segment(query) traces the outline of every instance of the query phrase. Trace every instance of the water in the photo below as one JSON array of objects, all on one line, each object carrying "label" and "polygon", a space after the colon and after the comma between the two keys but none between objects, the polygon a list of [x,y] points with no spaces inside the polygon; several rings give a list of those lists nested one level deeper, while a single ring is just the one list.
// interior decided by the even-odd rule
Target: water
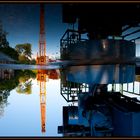
[{"label": "water", "polygon": [[[139,118],[139,110],[136,114],[133,108],[127,109],[121,112],[112,107],[107,105],[101,99],[105,99],[109,104],[113,104],[107,99],[114,97],[109,95],[113,90],[119,92],[122,99],[126,95],[139,100],[140,88],[140,82],[133,82],[135,75],[132,74],[134,67],[128,66],[129,74],[132,69],[131,76],[126,77],[127,65],[125,68],[125,72],[121,71],[121,78],[116,80],[114,84],[111,80],[113,75],[113,72],[109,74],[106,68],[104,73],[104,66],[100,67],[96,66],[97,67],[91,66],[75,66],[62,68],[61,63],[55,63],[47,66],[23,65],[16,65],[12,64],[8,65],[0,65],[0,111],[0,136],[30,136],[53,137],[76,136],[96,137],[101,136],[140,136],[140,132],[138,131],[140,126],[136,117]],[[131,121],[127,118],[122,122],[120,121],[122,116],[127,112],[131,117],[131,115],[135,116],[135,120],[133,120],[133,126],[137,124],[137,128],[133,127],[133,133],[127,130],[126,126],[131,129]],[[96,72],[96,77],[102,73],[106,74],[106,80],[100,86],[100,80],[96,78],[95,80],[90,74],[94,75]],[[114,72],[116,78],[120,74],[118,69],[114,71],[114,67],[109,65],[109,66]],[[99,93],[107,93],[107,97],[101,96],[103,95]],[[79,76],[80,71],[85,76]],[[130,85],[127,85],[126,81],[128,81]],[[118,129],[121,125],[123,129]],[[119,69],[118,64],[115,68]],[[140,111],[139,105],[136,106]],[[113,115],[117,116],[112,119]],[[73,80],[68,80],[72,78],[70,77],[71,75]],[[126,82],[124,84],[118,82]],[[37,67],[43,70],[36,69]],[[125,125],[130,123],[130,126]],[[88,79],[85,78],[87,75]],[[113,112],[114,114],[110,113]]]},{"label": "water", "polygon": [[[38,74],[34,74],[30,69],[30,72],[21,71],[18,75],[16,71],[12,71],[14,74],[7,82],[6,84],[10,84],[10,79],[18,79],[14,81],[17,82],[17,86],[12,86],[10,90],[8,92],[9,96],[5,99],[7,103],[5,103],[2,108],[1,106],[0,123],[0,136],[62,136],[62,134],[58,134],[57,131],[57,127],[62,124],[62,106],[67,105],[66,101],[64,100],[62,96],[60,96],[60,80],[59,78],[55,79],[50,79],[46,76],[47,82],[43,82],[46,86],[46,110],[45,114],[46,118],[45,122],[46,124],[46,132],[44,133],[41,132],[41,122],[40,91],[40,87],[39,82],[36,77],[37,75]],[[25,87],[27,87],[27,90],[22,84],[26,82],[30,81],[29,85]],[[1,83],[1,88],[5,89],[3,91],[7,90],[6,89],[6,85]],[[1,101],[1,105],[2,103],[4,101]]]}]

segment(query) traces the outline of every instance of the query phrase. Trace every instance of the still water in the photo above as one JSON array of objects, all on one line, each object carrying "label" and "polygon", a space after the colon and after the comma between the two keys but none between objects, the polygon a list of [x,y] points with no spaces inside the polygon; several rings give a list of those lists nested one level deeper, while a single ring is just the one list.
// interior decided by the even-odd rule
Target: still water
[{"label": "still water", "polygon": [[[57,133],[57,127],[62,124],[62,106],[67,105],[66,101],[64,100],[62,96],[60,96],[60,80],[59,78],[55,79],[50,79],[46,77],[47,81],[45,82],[44,82],[46,86],[46,110],[45,114],[46,118],[46,132],[44,133],[41,132],[41,122],[40,91],[40,85],[36,78],[37,74],[32,73],[32,71],[29,73],[21,72],[20,74],[16,74],[16,70],[11,72],[15,74],[8,79],[7,79],[5,83],[2,83],[2,78],[1,81],[1,88],[3,92],[8,92],[6,93],[9,97],[5,97],[6,99],[1,100],[0,117],[0,136],[60,136],[62,135]],[[17,86],[15,85],[11,85],[10,89],[7,91],[6,87],[8,86],[4,85],[7,84],[14,84],[10,82],[17,82]],[[27,88],[23,86],[21,87],[18,85],[22,84],[26,84],[24,83],[28,81],[30,82]],[[14,78],[18,80],[12,81],[10,80]],[[2,97],[2,92],[1,95]]]},{"label": "still water", "polygon": [[90,65],[91,66],[74,66],[58,69],[52,66],[48,69],[36,70],[32,66],[29,70],[21,67],[21,69],[6,69],[6,66],[0,69],[0,136],[33,136],[52,137],[75,136],[84,136],[89,137],[94,136],[140,136],[140,125],[138,119],[140,116],[140,103],[139,99],[140,91],[140,84],[135,77],[135,65],[98,65],[94,66]]}]

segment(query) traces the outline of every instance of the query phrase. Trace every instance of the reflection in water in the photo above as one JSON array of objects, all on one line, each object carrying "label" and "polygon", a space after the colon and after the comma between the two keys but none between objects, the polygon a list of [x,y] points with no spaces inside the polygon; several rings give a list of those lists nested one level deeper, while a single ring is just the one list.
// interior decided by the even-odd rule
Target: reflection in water
[{"label": "reflection in water", "polygon": [[41,132],[44,133],[46,132],[46,82],[50,79],[59,79],[59,75],[58,72],[60,71],[56,70],[37,70],[37,81],[39,82],[40,92],[40,103],[41,119]]},{"label": "reflection in water", "polygon": [[23,94],[31,94],[32,93],[31,89],[32,91],[31,85],[32,87],[32,80],[36,78],[36,74],[32,71],[28,70],[23,70],[25,71],[20,71],[19,76],[19,80],[18,78],[19,82],[19,83],[17,87],[16,88],[16,92],[20,94],[22,93]]},{"label": "reflection in water", "polygon": [[[9,76],[7,79],[7,76],[3,78],[3,82],[1,79],[0,84],[0,116],[3,116],[4,114],[4,108],[7,106],[8,102],[8,97],[10,94],[11,90],[13,90],[14,89],[20,96],[25,95],[25,96],[28,95],[35,94],[35,92],[31,92],[35,90],[31,88],[36,78],[37,80],[39,85],[40,101],[40,107],[41,125],[41,132],[45,134],[46,135],[46,114],[46,82],[49,82],[49,78],[51,80],[56,80],[60,78],[59,70],[32,70],[34,71],[28,70],[13,70],[14,76],[14,77],[9,78]],[[26,121],[24,122],[28,121],[26,119],[22,121]],[[21,108],[23,109],[27,109],[26,106],[25,108]],[[13,110],[16,109],[18,108],[13,108]],[[28,97],[30,98],[29,95]],[[24,98],[23,101],[24,103]],[[19,117],[19,114],[18,115]]]},{"label": "reflection in water", "polygon": [[[120,79],[110,82],[109,78],[113,77],[113,74],[106,76],[106,81],[101,84],[98,77],[94,79],[91,76],[87,78],[80,76],[79,68],[87,77],[89,72],[93,71],[96,73],[95,67],[86,71],[84,71],[78,66],[73,68],[69,68],[61,71],[61,94],[67,102],[72,102],[72,106],[63,106],[63,122],[62,126],[58,126],[58,133],[60,133],[64,136],[140,136],[140,125],[138,119],[140,115],[140,101],[136,98],[133,97],[132,93],[134,94],[134,67],[129,66],[129,68],[125,67],[125,71],[120,72],[119,76],[121,73]],[[126,93],[128,93],[128,89],[132,89],[131,96],[130,98]],[[129,87],[128,83],[133,82],[133,86]],[[131,71],[130,74],[126,72],[126,70]],[[116,87],[116,85],[119,85],[119,91]],[[124,86],[127,87],[127,91],[124,90]],[[135,88],[139,88],[139,85],[135,86]],[[76,104],[78,105],[73,105],[73,101]],[[79,82],[83,80],[85,83]],[[95,82],[88,82],[92,80]],[[96,77],[99,74],[97,73]],[[121,66],[120,69],[121,70]]]},{"label": "reflection in water", "polygon": [[[32,71],[26,70],[13,70],[13,74],[11,71],[11,77],[7,76],[1,80],[0,81],[0,113],[1,119],[7,117],[7,112],[5,115],[4,110],[10,106],[6,107],[8,103],[8,98],[14,96],[10,94],[13,89],[17,92],[16,96],[20,96],[21,100],[22,98],[24,106],[27,99],[33,95],[37,95],[35,93],[39,93],[40,103],[40,108],[38,111],[40,115],[38,115],[34,118],[41,117],[41,121],[39,120],[38,124],[37,123],[37,119],[35,125],[40,124],[41,124],[41,131],[39,126],[33,129],[39,129],[39,131],[43,133],[43,136],[46,136],[48,132],[52,128],[45,125],[49,125],[49,118],[46,124],[46,115],[50,115],[46,111],[49,107],[55,115],[55,111],[53,110],[54,104],[54,99],[56,96],[47,100],[46,96],[47,92],[47,82],[54,80],[61,78],[60,92],[62,96],[69,105],[64,105],[64,103],[59,103],[59,101],[55,104],[61,104],[62,108],[63,122],[55,125],[58,127],[58,134],[52,135],[50,136],[57,136],[61,134],[64,136],[140,136],[139,128],[140,130],[140,125],[138,120],[140,115],[140,102],[138,99],[139,92],[137,89],[137,97],[132,96],[132,93],[136,92],[135,88],[139,89],[140,84],[137,82],[126,84],[128,83],[118,83],[114,81],[114,83],[106,83],[102,84],[98,83],[79,83],[72,81],[68,80],[69,69],[61,69],[59,74],[59,70],[36,70]],[[39,85],[38,88],[40,89],[33,89],[35,80],[37,80]],[[51,119],[51,125],[53,125],[53,119],[57,119],[57,116],[54,115]],[[25,114],[24,113],[24,117],[23,121],[27,121]],[[37,104],[36,99],[35,101],[33,97],[33,103]],[[126,94],[131,93],[131,98]],[[37,110],[37,106],[33,109]],[[26,100],[23,99],[26,95]],[[26,107],[21,109],[28,109]],[[125,78],[126,82],[127,80],[126,76]],[[50,99],[52,103],[50,105]],[[18,107],[12,109],[18,109]],[[45,132],[47,127],[47,133]],[[55,130],[52,130],[54,134]],[[20,117],[19,113],[17,116]],[[18,128],[21,127],[19,124]],[[49,103],[47,107],[48,101]],[[31,118],[34,116],[30,116]],[[12,104],[12,102],[9,103]]]},{"label": "reflection in water", "polygon": [[10,96],[10,91],[14,89],[15,87],[18,94],[19,93],[31,94],[31,78],[35,78],[36,75],[31,71],[25,70],[26,71],[18,70],[19,71],[8,69],[0,69],[0,106],[1,110],[0,111],[1,111],[0,116],[3,116],[4,111],[4,107],[8,104],[8,101],[7,101],[9,94]]},{"label": "reflection in water", "polygon": [[0,116],[1,118],[4,114],[4,108],[8,105],[8,101],[7,101],[9,94],[10,96],[10,91],[14,88],[16,87],[17,83],[17,75],[15,79],[12,79],[14,76],[15,75],[14,70],[2,69],[0,69]]},{"label": "reflection in water", "polygon": [[18,92],[16,93],[20,93],[31,94],[31,84],[32,80],[27,80],[27,81],[23,83],[24,82],[20,82],[20,84],[18,86],[16,91]]},{"label": "reflection in water", "polygon": [[46,70],[38,70],[37,75],[37,81],[39,82],[40,90],[40,103],[41,117],[41,129],[42,133],[45,133],[46,131],[46,125],[45,127],[46,123],[46,81],[47,77]]},{"label": "reflection in water", "polygon": [[97,87],[99,88],[101,93],[103,92],[107,92],[107,85],[91,84],[79,83],[68,81],[67,80],[66,70],[62,71],[61,72],[61,94],[67,102],[71,102],[78,103],[76,107],[73,103],[71,106],[64,106],[63,109],[63,126],[58,126],[58,133],[63,133],[63,136],[98,136],[96,135],[103,136],[111,136],[112,130],[112,126],[111,113],[109,109],[99,97],[98,99],[98,93],[96,96],[97,91]]},{"label": "reflection in water", "polygon": [[[131,98],[125,94],[128,93],[134,93],[135,69],[135,46],[136,46],[135,42],[130,41],[122,39],[108,39],[110,38],[102,39],[97,37],[93,38],[86,39],[82,38],[80,33],[77,31],[67,29],[60,41],[61,48],[61,60],[68,60],[74,62],[71,66],[65,68],[61,73],[61,94],[67,102],[73,102],[78,104],[75,106],[63,106],[63,122],[62,126],[58,126],[58,133],[62,133],[64,137],[65,136],[140,136],[140,125],[139,121],[140,113],[140,101],[137,100],[137,98]],[[129,92],[128,84],[133,83],[133,86],[131,86],[132,92]],[[120,86],[119,90],[116,90],[116,84],[119,84]],[[124,91],[124,86],[128,89]]]},{"label": "reflection in water", "polygon": [[90,84],[94,83],[103,84],[107,84],[115,82],[116,83],[126,83],[134,81],[135,67],[135,65],[124,65],[119,64],[115,65],[90,65],[76,66],[72,66],[66,69],[67,73],[67,77],[68,81],[71,81],[79,83],[86,83]]},{"label": "reflection in water", "polygon": [[10,69],[0,69],[0,79],[10,79],[14,77],[14,70]]},{"label": "reflection in water", "polygon": [[0,117],[4,116],[4,109],[8,104],[8,100],[7,102],[8,97],[10,94],[11,93],[7,90],[2,90],[4,91],[0,90]]}]

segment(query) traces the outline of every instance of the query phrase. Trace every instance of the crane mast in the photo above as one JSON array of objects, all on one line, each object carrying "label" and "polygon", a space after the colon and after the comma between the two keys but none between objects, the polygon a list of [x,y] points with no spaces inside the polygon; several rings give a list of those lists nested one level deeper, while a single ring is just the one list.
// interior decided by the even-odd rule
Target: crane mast
[{"label": "crane mast", "polygon": [[37,53],[37,56],[36,63],[40,65],[46,65],[47,63],[46,49],[46,45],[45,32],[45,15],[44,6],[42,3],[40,6],[40,29],[39,44],[39,53]]},{"label": "crane mast", "polygon": [[38,70],[37,77],[37,81],[39,82],[40,90],[40,105],[41,119],[41,132],[44,133],[46,132],[46,84],[47,80],[45,79],[47,79],[47,75],[45,70]]},{"label": "crane mast", "polygon": [[[39,82],[40,90],[40,103],[41,119],[41,129],[42,133],[45,133],[46,131],[46,79],[47,77],[46,70],[38,70],[37,75],[37,81]],[[47,63],[46,51],[46,47],[45,30],[45,16],[44,5],[42,4],[40,4],[40,29],[39,46],[39,53],[37,53],[37,57],[36,62],[38,65],[46,65]]]}]

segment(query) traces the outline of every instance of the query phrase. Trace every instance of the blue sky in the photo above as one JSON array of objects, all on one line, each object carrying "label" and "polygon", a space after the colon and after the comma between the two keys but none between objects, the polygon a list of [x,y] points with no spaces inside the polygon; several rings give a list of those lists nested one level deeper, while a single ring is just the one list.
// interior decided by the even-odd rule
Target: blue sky
[{"label": "blue sky", "polygon": [[[33,4],[0,4],[0,20],[2,21],[3,27],[8,33],[7,38],[11,47],[15,47],[17,45],[15,44],[26,43],[31,43],[32,45],[32,51],[35,56],[38,50],[39,32],[39,23],[40,9],[39,4]],[[47,53],[48,55],[53,54],[55,55],[60,49],[60,39],[69,25],[62,23],[62,9],[61,4],[45,4],[45,24],[47,48]]]},{"label": "blue sky", "polygon": [[54,80],[48,79],[50,80],[46,82],[46,133],[43,135],[41,132],[41,121],[40,100],[40,96],[39,92],[40,92],[39,84],[36,80],[32,80],[32,94],[26,95],[28,94],[18,94],[14,88],[10,93],[10,95],[8,98],[8,104],[4,109],[4,116],[0,116],[0,136],[28,136],[45,136],[50,137],[62,136],[57,132],[58,126],[59,126],[63,124],[63,119],[62,112],[63,106],[67,106],[68,104],[60,94],[60,80]]},{"label": "blue sky", "polygon": [[[1,20],[3,24],[3,28],[8,32],[7,38],[9,42],[10,46],[14,48],[16,44],[27,43],[31,43],[32,45],[32,51],[34,56],[36,56],[38,50],[39,34],[39,27],[40,5],[38,4],[16,4],[12,3],[14,4],[0,4],[0,20]],[[62,23],[62,9],[61,4],[57,4],[49,3],[45,5],[45,21],[46,39],[46,43],[47,47],[46,51],[47,55],[56,55],[60,50],[60,40],[66,29],[71,26],[67,24]],[[140,56],[139,45],[139,40],[137,40],[137,56]],[[131,38],[132,36],[125,38]]]}]

